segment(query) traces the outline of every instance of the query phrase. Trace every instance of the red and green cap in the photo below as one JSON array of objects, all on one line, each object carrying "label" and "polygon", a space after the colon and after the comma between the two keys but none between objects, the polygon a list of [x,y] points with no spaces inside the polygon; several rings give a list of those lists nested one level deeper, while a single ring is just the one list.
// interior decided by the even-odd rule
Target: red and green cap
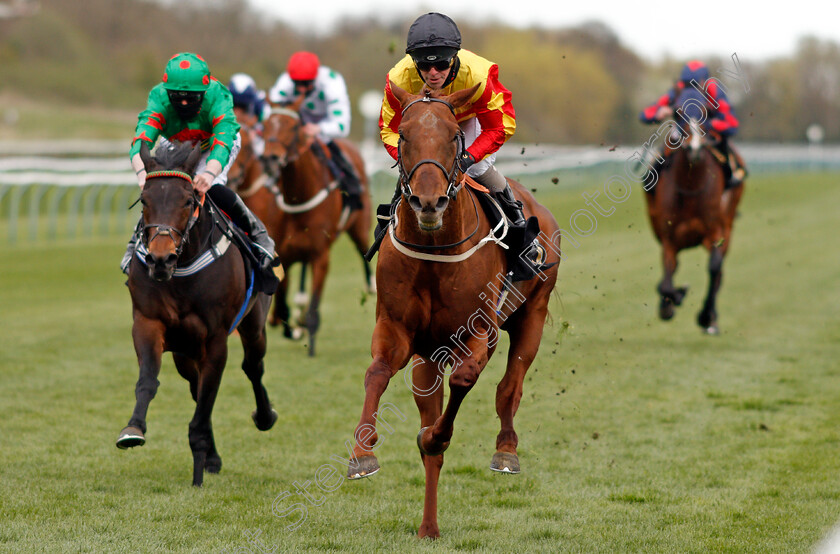
[{"label": "red and green cap", "polygon": [[208,64],[199,56],[192,53],[179,53],[172,57],[167,64],[162,79],[164,88],[168,90],[187,91],[206,91],[211,79]]}]

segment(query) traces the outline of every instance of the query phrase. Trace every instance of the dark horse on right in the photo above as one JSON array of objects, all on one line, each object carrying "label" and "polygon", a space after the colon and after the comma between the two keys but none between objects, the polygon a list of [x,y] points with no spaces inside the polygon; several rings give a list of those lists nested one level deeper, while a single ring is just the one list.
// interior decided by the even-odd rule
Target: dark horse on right
[{"label": "dark horse on right", "polygon": [[[726,190],[724,171],[715,151],[712,133],[701,129],[702,114],[687,108],[665,145],[665,163],[658,180],[646,196],[649,217],[657,240],[661,243],[664,274],[657,288],[660,295],[659,315],[664,321],[673,318],[676,306],[680,306],[687,291],[687,287],[674,287],[673,277],[677,267],[677,255],[679,251],[701,245],[709,252],[708,272],[709,280],[707,295],[696,320],[705,333],[715,335],[719,333],[716,299],[721,284],[723,261],[729,248],[734,219],[743,190],[743,184]],[[693,100],[698,103],[703,100],[692,88],[677,99],[677,106],[690,106]]]}]

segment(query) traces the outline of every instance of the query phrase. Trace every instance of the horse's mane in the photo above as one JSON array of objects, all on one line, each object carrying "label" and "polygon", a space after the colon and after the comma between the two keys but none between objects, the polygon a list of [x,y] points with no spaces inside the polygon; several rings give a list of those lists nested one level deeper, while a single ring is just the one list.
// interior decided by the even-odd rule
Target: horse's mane
[{"label": "horse's mane", "polygon": [[155,153],[154,157],[157,163],[161,165],[164,169],[173,169],[182,167],[193,150],[193,145],[189,143],[178,142],[174,142],[167,148],[158,148]]}]

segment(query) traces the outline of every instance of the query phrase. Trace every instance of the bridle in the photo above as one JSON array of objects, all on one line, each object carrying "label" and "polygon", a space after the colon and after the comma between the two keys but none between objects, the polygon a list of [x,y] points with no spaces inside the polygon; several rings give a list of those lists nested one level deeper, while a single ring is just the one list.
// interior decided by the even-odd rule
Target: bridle
[{"label": "bridle", "polygon": [[[200,198],[192,187],[193,182],[191,176],[185,172],[174,170],[161,170],[157,171],[149,172],[146,177],[146,181],[156,178],[179,178],[185,180],[190,184],[192,192],[191,203],[191,207],[192,213],[184,230],[182,231],[170,225],[153,223],[144,225],[141,237],[143,246],[147,248],[152,241],[159,236],[165,236],[171,239],[176,247],[175,253],[176,257],[180,257],[184,247],[188,242],[188,237],[191,230],[198,218],[201,205],[203,205],[204,194]],[[155,229],[154,234],[149,238],[149,229]],[[175,235],[179,237],[177,243]]]},{"label": "bridle", "polygon": [[[458,162],[465,149],[465,139],[463,130],[459,129],[458,133],[453,140],[457,143],[456,153],[450,170],[446,169],[441,163],[434,159],[422,159],[415,164],[410,171],[406,172],[402,160],[402,143],[404,139],[401,133],[398,145],[397,165],[399,169],[399,183],[403,199],[407,201],[412,194],[410,180],[419,167],[425,164],[431,164],[439,168],[443,173],[448,182],[446,194],[452,201],[456,200],[458,192],[464,187],[466,180],[457,181],[459,166]],[[460,245],[471,239],[479,229],[480,223],[476,202],[474,196],[470,195],[475,213],[476,227],[468,236],[455,243],[440,245],[420,245],[401,240],[392,232],[393,239],[398,243],[407,247],[423,250],[440,250],[452,248]],[[425,96],[408,103],[402,110],[403,117],[409,108],[420,102],[427,103],[436,102],[444,104],[455,115],[454,107],[450,103],[440,99],[430,97],[428,91]],[[396,211],[397,203],[391,206],[391,219],[396,222]]]},{"label": "bridle", "polygon": [[[459,129],[458,133],[453,140],[457,144],[456,152],[451,169],[447,170],[441,163],[434,159],[422,159],[413,166],[410,171],[406,172],[402,160],[402,143],[404,139],[401,133],[397,148],[397,164],[399,172],[399,184],[402,195],[406,200],[413,194],[410,185],[411,179],[420,166],[427,164],[431,164],[439,168],[443,173],[448,183],[446,194],[451,200],[455,200],[460,189],[464,186],[464,182],[457,183],[457,176],[459,169],[458,161],[465,150],[465,139],[463,131]],[[440,99],[430,97],[428,91],[425,96],[407,104],[402,111],[403,117],[409,108],[420,102],[427,103],[435,102],[444,104],[455,116],[455,109],[450,103]]]}]

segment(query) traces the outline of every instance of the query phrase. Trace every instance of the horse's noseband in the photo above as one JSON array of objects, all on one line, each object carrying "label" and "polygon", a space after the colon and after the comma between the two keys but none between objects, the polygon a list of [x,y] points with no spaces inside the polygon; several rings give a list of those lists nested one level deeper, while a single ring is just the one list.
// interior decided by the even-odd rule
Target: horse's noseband
[{"label": "horse's noseband", "polygon": [[[410,181],[419,167],[425,164],[431,164],[439,168],[443,173],[448,183],[446,194],[453,202],[463,185],[457,185],[457,175],[459,168],[458,162],[465,149],[465,139],[463,131],[459,129],[459,133],[455,136],[456,146],[456,153],[450,170],[446,169],[441,163],[433,159],[424,159],[417,162],[407,173],[402,162],[402,145],[403,137],[401,133],[397,148],[398,152],[397,159],[397,164],[399,172],[399,183],[403,197],[407,200],[413,194],[410,185]],[[411,106],[420,102],[426,103],[437,102],[446,105],[454,115],[454,108],[449,102],[427,96],[414,100],[405,106],[402,111],[403,116]]]}]

